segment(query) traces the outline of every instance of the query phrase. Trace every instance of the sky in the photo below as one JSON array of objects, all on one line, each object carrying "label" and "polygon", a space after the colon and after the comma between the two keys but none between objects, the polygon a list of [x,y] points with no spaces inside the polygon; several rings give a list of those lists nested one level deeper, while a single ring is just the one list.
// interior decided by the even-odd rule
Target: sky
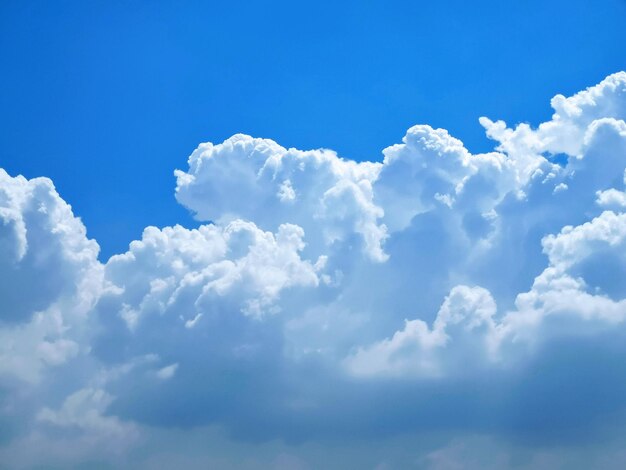
[{"label": "sky", "polygon": [[90,235],[100,241],[102,261],[126,248],[150,224],[194,223],[165,190],[175,187],[172,173],[200,142],[220,142],[236,133],[272,138],[286,147],[335,149],[342,157],[358,160],[381,160],[383,149],[401,139],[404,130],[419,122],[447,129],[475,152],[492,149],[476,119],[481,116],[536,125],[550,117],[549,99],[557,93],[572,94],[625,67],[626,47],[622,38],[626,4],[621,0],[588,0],[504,2],[497,1],[385,2],[253,2],[180,2],[80,1],[37,2],[4,0],[0,6],[0,52],[4,71],[0,76],[0,159],[8,173],[50,177],[86,224]]},{"label": "sky", "polygon": [[430,469],[617,469],[626,467],[626,283],[626,2],[617,0],[532,2],[521,2],[222,2],[0,2],[0,371],[0,468]]}]

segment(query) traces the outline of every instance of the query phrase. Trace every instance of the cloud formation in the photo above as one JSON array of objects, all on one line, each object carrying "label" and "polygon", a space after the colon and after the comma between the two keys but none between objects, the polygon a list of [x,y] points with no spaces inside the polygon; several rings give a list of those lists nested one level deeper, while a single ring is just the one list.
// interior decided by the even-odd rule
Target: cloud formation
[{"label": "cloud formation", "polygon": [[[496,146],[493,152],[474,155],[446,131],[420,124],[409,129],[402,142],[384,149],[382,161],[351,162],[328,150],[289,150],[270,140],[236,135],[220,144],[202,143],[189,157],[187,170],[176,170],[176,199],[205,224],[196,229],[150,227],[123,253],[99,263],[98,246],[48,179],[12,177],[0,169],[0,441],[0,459],[11,466],[107,464],[149,468],[167,448],[171,465],[277,468],[341,467],[342,458],[366,466],[446,468],[462,460],[484,468],[483,454],[468,452],[468,446],[498,456],[499,468],[515,465],[513,455],[524,454],[530,468],[577,461],[573,446],[602,438],[607,444],[584,457],[588,463],[625,461],[615,450],[624,427],[626,283],[626,73],[620,72],[571,97],[555,96],[553,119],[534,128],[524,123],[510,129],[504,122],[479,119]],[[206,455],[181,443],[208,437],[232,450]],[[49,461],[39,461],[24,450],[34,445],[48,450]],[[253,457],[246,463],[234,457],[242,448]],[[193,461],[175,460],[180,452],[198,457]],[[362,442],[369,442],[367,451],[357,455]]]}]

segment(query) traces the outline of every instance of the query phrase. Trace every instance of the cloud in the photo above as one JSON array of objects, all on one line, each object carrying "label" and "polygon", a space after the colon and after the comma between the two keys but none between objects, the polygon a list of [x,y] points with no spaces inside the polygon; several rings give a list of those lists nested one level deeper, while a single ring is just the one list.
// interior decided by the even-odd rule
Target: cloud
[{"label": "cloud", "polygon": [[[515,309],[496,318],[496,304],[488,291],[479,287],[455,286],[445,299],[431,327],[421,320],[407,320],[403,329],[396,332],[392,337],[365,348],[360,348],[346,359],[345,364],[351,373],[358,376],[422,376],[461,375],[482,362],[484,367],[493,362],[501,366],[516,359],[524,342],[530,342],[533,346],[556,336],[588,335],[591,329],[607,329],[623,322],[626,317],[626,290],[621,281],[626,273],[626,215],[606,211],[591,221],[577,227],[565,226],[558,235],[547,235],[543,240],[544,252],[548,255],[549,265],[535,280],[530,291],[517,295]],[[559,317],[558,323],[549,322],[551,316]]]},{"label": "cloud", "polygon": [[105,298],[119,298],[121,316],[131,330],[135,329],[146,315],[176,311],[192,324],[200,320],[203,306],[224,297],[236,298],[243,315],[262,315],[273,311],[273,304],[283,289],[293,286],[317,286],[320,281],[317,273],[324,268],[325,258],[320,256],[314,263],[300,259],[300,253],[305,246],[303,229],[291,224],[281,224],[275,234],[262,231],[254,223],[235,220],[225,226],[203,225],[199,229],[189,230],[179,226],[167,227],[162,230],[152,227],[145,229],[142,240],[131,243],[129,252],[111,257],[105,268],[105,280],[112,285]]},{"label": "cloud", "polygon": [[334,151],[326,150],[301,151],[296,149],[286,149],[269,139],[257,139],[239,133],[218,146],[208,143],[202,144],[189,156],[189,172],[175,171],[177,180],[176,199],[196,214],[199,220],[224,222],[237,217],[252,220],[263,229],[274,230],[286,220],[303,227],[313,250],[341,241],[354,232],[360,236],[364,250],[373,260],[382,261],[386,258],[382,246],[386,237],[386,227],[378,223],[383,211],[373,203],[372,183],[380,169],[380,164],[373,162],[356,162],[339,158]]},{"label": "cloud", "polygon": [[609,76],[599,84],[568,98],[558,94],[550,102],[555,112],[550,121],[541,124],[534,130],[527,124],[520,124],[514,129],[508,129],[503,121],[494,122],[484,117],[480,120],[489,136],[500,143],[499,149],[516,158],[524,157],[524,154],[541,154],[547,152],[554,154],[563,153],[573,157],[581,157],[589,140],[589,133],[593,133],[596,125],[607,118],[623,119],[626,105],[626,93],[624,89],[624,81],[626,81],[626,72],[620,72]]},{"label": "cloud", "polygon": [[125,434],[131,431],[124,426],[116,417],[104,416],[103,413],[111,402],[113,398],[101,389],[81,389],[66,398],[58,411],[47,408],[42,409],[37,416],[38,421],[60,427],[73,427],[78,429],[82,432],[94,432],[101,436],[108,437]]},{"label": "cloud", "polygon": [[60,365],[78,355],[82,348],[88,348],[87,316],[100,294],[102,269],[97,259],[99,248],[96,242],[88,239],[82,222],[72,214],[71,207],[60,198],[50,180],[45,178],[26,179],[20,176],[13,178],[0,169],[0,279],[0,370],[1,377],[34,382],[40,380],[43,369]]},{"label": "cloud", "polygon": [[[189,157],[187,171],[176,170],[176,199],[205,223],[198,228],[150,227],[123,252],[100,264],[97,243],[87,238],[85,227],[45,178],[12,177],[0,170],[0,276],[0,379],[0,457],[16,465],[42,465],[24,451],[32,445],[47,449],[60,466],[100,463],[148,468],[157,461],[201,467],[209,464],[247,468],[278,466],[339,468],[348,461],[362,466],[439,468],[465,462],[482,467],[485,454],[498,456],[498,467],[516,466],[515,456],[524,455],[530,469],[577,461],[576,444],[591,446],[586,463],[624,461],[614,447],[624,428],[626,285],[626,203],[626,73],[621,72],[569,98],[558,95],[551,101],[555,113],[547,123],[509,127],[502,121],[479,120],[497,145],[493,153],[473,154],[445,130],[422,125],[410,127],[401,143],[384,148],[381,162],[344,160],[331,150],[289,150],[272,141],[238,134],[220,144],[202,143]],[[206,438],[231,450],[203,455]],[[249,462],[235,457],[238,452],[250,453]],[[600,441],[609,443],[603,460]]]},{"label": "cloud", "polygon": [[[21,323],[31,320],[35,312],[44,310],[65,295],[71,295],[75,285],[83,278],[90,275],[94,267],[99,249],[97,243],[86,238],[86,231],[80,220],[74,217],[69,206],[57,194],[51,181],[45,178],[27,180],[20,176],[13,178],[0,168],[0,275],[3,280],[0,286],[0,296],[3,300],[2,322]],[[37,278],[46,282],[36,282]]]},{"label": "cloud", "polygon": [[[460,369],[467,367],[468,356],[473,362],[488,354],[488,344],[480,337],[492,334],[495,327],[493,316],[496,311],[496,304],[487,290],[477,287],[455,286],[443,303],[431,328],[423,321],[418,319],[406,321],[404,329],[395,333],[392,338],[384,340],[368,348],[361,348],[346,360],[346,365],[350,372],[358,376],[387,375],[401,377],[409,375],[427,376],[440,376],[444,371],[441,364],[441,350],[450,344],[446,352],[450,355],[461,353],[459,357],[447,357],[448,361],[454,360],[456,367]],[[460,336],[470,337],[470,341],[484,342],[475,349],[464,341],[461,347],[458,343],[464,340]],[[451,338],[451,329],[458,330]]]}]

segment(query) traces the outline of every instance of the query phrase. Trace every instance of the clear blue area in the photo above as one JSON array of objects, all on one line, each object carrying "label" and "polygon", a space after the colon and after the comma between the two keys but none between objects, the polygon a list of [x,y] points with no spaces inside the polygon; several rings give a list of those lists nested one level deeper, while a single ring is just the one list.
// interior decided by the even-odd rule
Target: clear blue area
[{"label": "clear blue area", "polygon": [[0,165],[14,175],[50,176],[102,247],[102,259],[125,249],[129,241],[139,237],[145,225],[195,224],[174,199],[173,168],[186,168],[186,157],[200,141],[220,142],[236,132],[271,138],[284,145],[302,148],[330,147],[349,159],[377,159],[383,147],[400,141],[405,129],[420,122],[447,129],[475,152],[492,148],[476,119],[482,114],[512,123],[526,121],[535,124],[550,117],[549,99],[556,93],[569,94],[598,82],[608,74],[626,68],[626,1],[620,0],[437,1],[195,2],[165,1],[4,1],[0,2]]}]

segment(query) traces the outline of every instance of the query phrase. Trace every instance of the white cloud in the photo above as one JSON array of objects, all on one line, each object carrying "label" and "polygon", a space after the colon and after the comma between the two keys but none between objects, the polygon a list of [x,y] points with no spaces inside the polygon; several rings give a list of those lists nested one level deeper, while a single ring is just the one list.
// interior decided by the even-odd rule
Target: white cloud
[{"label": "white cloud", "polygon": [[200,220],[225,222],[239,217],[254,221],[261,229],[274,230],[282,223],[292,223],[303,227],[314,252],[318,255],[325,251],[324,245],[344,240],[354,232],[361,236],[365,252],[374,260],[381,261],[385,259],[383,244],[386,237],[386,228],[378,222],[384,213],[373,202],[372,184],[380,169],[380,164],[369,162],[358,163],[340,158],[330,150],[303,151],[284,148],[269,139],[256,139],[239,133],[219,145],[203,143],[189,156],[189,172],[176,171],[177,182],[176,199],[195,213]]},{"label": "white cloud", "polygon": [[100,293],[102,270],[97,258],[99,247],[95,241],[87,239],[85,227],[73,214],[70,206],[61,199],[49,179],[39,178],[28,180],[20,176],[13,178],[0,168],[0,279],[0,375],[15,377],[32,382],[39,380],[43,367],[61,365],[78,354],[82,343],[86,348],[89,334],[86,330],[87,315]]},{"label": "white cloud", "polygon": [[493,122],[486,118],[481,118],[481,122],[490,137],[500,142],[500,149],[515,159],[519,158],[526,160],[530,155],[548,152],[553,154],[564,153],[573,157],[581,157],[588,140],[587,131],[591,129],[594,121],[609,118],[624,119],[626,111],[626,94],[625,90],[626,72],[619,72],[608,77],[599,84],[568,98],[559,94],[552,99],[551,104],[555,112],[550,121],[541,124],[535,131],[526,124],[520,124],[514,129],[508,129],[503,121]]},{"label": "white cloud", "polygon": [[258,316],[276,311],[275,302],[282,290],[294,286],[315,286],[319,284],[318,271],[323,268],[323,262],[312,263],[301,259],[299,254],[304,248],[304,232],[300,227],[289,224],[280,225],[276,234],[262,231],[254,223],[235,220],[224,226],[205,225],[191,231],[179,226],[167,227],[162,230],[152,227],[145,229],[142,240],[132,242],[127,253],[111,257],[105,268],[105,279],[112,287],[106,297],[120,304],[119,314],[131,330],[137,328],[145,316],[170,314],[177,322],[180,314],[188,328],[194,326],[203,314],[203,305],[226,297],[236,302],[241,313]]},{"label": "white cloud", "polygon": [[375,200],[380,200],[385,213],[385,221],[392,230],[401,230],[407,227],[414,216],[438,208],[439,203],[463,212],[468,202],[481,213],[489,212],[506,193],[515,189],[517,177],[515,170],[504,154],[496,153],[473,155],[463,146],[462,142],[451,136],[443,129],[435,129],[425,125],[417,125],[408,130],[402,144],[391,146],[384,150],[384,164],[374,188],[376,196]]},{"label": "white cloud", "polygon": [[[47,179],[13,178],[0,170],[0,425],[21,438],[11,447],[14,456],[36,442],[49,449],[72,441],[85,448],[79,460],[96,451],[103,439],[118,449],[132,436],[215,424],[239,438],[314,441],[330,436],[397,436],[439,429],[449,439],[461,432],[500,434],[506,441],[532,432],[548,442],[577,426],[592,432],[600,416],[621,411],[626,381],[621,378],[626,300],[626,180],[626,73],[619,73],[570,98],[554,97],[552,119],[534,128],[525,123],[509,129],[504,122],[480,119],[489,136],[499,142],[495,152],[474,155],[446,131],[421,125],[410,128],[401,143],[384,149],[382,162],[344,160],[331,151],[285,149],[273,141],[237,135],[220,144],[203,143],[190,155],[188,171],[177,171],[176,199],[208,224],[192,230],[179,226],[145,229],[141,239],[103,265],[97,261],[98,247]],[[428,465],[455,464],[466,448],[450,446],[422,451]],[[264,458],[262,462],[305,462],[288,452]],[[556,164],[554,154],[567,154],[567,164]],[[576,350],[577,370],[565,365]],[[54,440],[54,430],[63,430],[68,439]],[[568,387],[568,401],[560,400],[561,387]],[[58,462],[79,458],[59,453]],[[375,463],[387,464],[385,455],[376,455]]]},{"label": "white cloud", "polygon": [[[619,279],[611,279],[612,273],[607,269],[599,280],[601,285],[593,286],[588,279],[593,273],[596,263],[611,258],[626,273],[626,215],[606,211],[591,221],[577,227],[565,226],[558,235],[548,235],[543,240],[544,251],[548,255],[549,265],[535,280],[531,290],[517,296],[515,310],[496,318],[496,305],[489,292],[479,287],[456,286],[444,301],[431,328],[420,319],[406,321],[403,329],[396,332],[392,337],[358,350],[346,358],[344,362],[350,373],[357,376],[396,376],[439,377],[443,375],[460,375],[474,368],[484,368],[489,362],[511,366],[511,361],[519,358],[519,349],[526,343],[533,346],[560,335],[585,335],[623,322],[626,318],[626,288]],[[618,300],[614,300],[600,289],[615,282],[619,285]],[[560,320],[556,325],[547,321],[555,315]],[[529,348],[523,348],[523,353],[528,354]]]},{"label": "white cloud", "polygon": [[[4,280],[0,285],[0,296],[3,310],[2,321],[20,323],[29,321],[36,312],[44,310],[65,295],[72,294],[78,284],[86,277],[91,277],[96,265],[99,248],[96,241],[86,239],[86,231],[81,221],[72,214],[71,207],[60,198],[50,180],[46,178],[27,180],[20,176],[13,178],[0,168],[0,277]],[[87,291],[85,297],[94,296],[93,292]],[[47,282],[36,282],[43,278]]]},{"label": "white cloud", "polygon": [[604,208],[626,208],[626,192],[616,190],[615,188],[613,188],[603,191],[599,191],[596,193],[598,197],[597,200],[598,205]]},{"label": "white cloud", "polygon": [[164,380],[168,380],[175,376],[176,371],[178,368],[178,363],[174,363],[174,364],[169,365],[160,369],[156,372],[156,375],[159,379]]},{"label": "white cloud", "polygon": [[82,389],[67,397],[60,408],[56,410],[45,408],[38,413],[37,417],[39,421],[61,427],[75,427],[88,432],[95,432],[103,437],[121,435],[131,432],[128,425],[124,425],[116,417],[103,415],[113,399],[110,395],[103,390],[97,389]]},{"label": "white cloud", "polygon": [[[489,353],[489,345],[486,341],[495,328],[493,317],[496,311],[496,304],[487,290],[478,287],[456,286],[444,301],[431,328],[421,319],[406,321],[404,329],[395,333],[392,337],[367,348],[361,348],[345,360],[345,364],[350,372],[358,376],[387,375],[400,377],[409,375],[432,376],[436,377],[450,370],[445,370],[442,361],[453,362],[459,373],[468,366],[468,361],[478,361]],[[449,369],[451,365],[447,364],[445,369]],[[443,358],[444,353],[449,357]],[[464,340],[463,345],[458,343]]]}]

